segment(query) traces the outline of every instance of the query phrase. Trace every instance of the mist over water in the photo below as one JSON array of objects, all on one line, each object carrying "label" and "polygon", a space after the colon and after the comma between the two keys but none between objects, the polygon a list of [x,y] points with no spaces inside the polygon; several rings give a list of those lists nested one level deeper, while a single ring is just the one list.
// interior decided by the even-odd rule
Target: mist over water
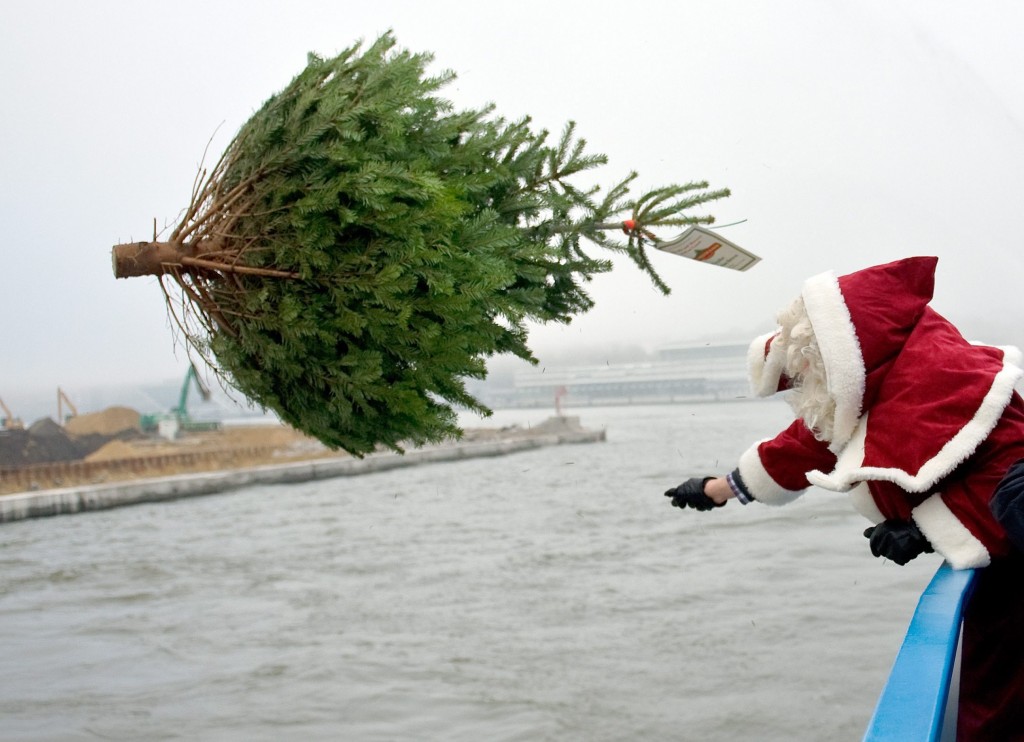
[{"label": "mist over water", "polygon": [[[903,568],[870,557],[861,521],[842,496],[814,490],[788,508],[735,505],[705,514],[671,509],[661,492],[690,476],[725,472],[752,440],[772,435],[788,421],[788,407],[775,401],[569,410],[588,427],[607,427],[607,443],[556,447],[526,453],[290,486],[252,488],[223,495],[2,525],[0,534],[0,739],[427,740],[807,740],[860,738],[918,599],[939,563],[931,554]],[[540,422],[544,411],[499,412],[487,425]]]}]

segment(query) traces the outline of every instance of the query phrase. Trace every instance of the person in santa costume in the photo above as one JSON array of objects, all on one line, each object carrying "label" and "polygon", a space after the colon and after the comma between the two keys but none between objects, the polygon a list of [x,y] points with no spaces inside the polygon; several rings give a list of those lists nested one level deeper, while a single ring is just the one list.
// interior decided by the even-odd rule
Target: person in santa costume
[{"label": "person in santa costume", "polygon": [[913,257],[839,276],[829,272],[808,278],[795,302],[779,314],[779,330],[753,340],[748,356],[751,384],[758,397],[785,391],[798,419],[775,437],[751,445],[728,476],[693,478],[665,493],[676,507],[711,510],[733,500],[783,506],[812,486],[848,494],[855,508],[874,524],[865,531],[872,553],[902,565],[926,552],[937,552],[955,569],[979,568],[975,591],[965,611],[958,732],[959,740],[1024,740],[1024,559],[992,509],[993,495],[1011,466],[1024,458],[1024,402],[1013,388],[1022,375],[1019,350],[972,344],[931,307],[937,257]]}]

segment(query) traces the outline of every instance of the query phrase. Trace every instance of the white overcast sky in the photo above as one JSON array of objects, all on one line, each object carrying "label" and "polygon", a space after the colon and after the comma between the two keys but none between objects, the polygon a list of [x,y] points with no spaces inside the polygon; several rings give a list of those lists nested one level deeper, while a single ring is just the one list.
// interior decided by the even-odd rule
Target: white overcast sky
[{"label": "white overcast sky", "polygon": [[1020,223],[1024,191],[1024,2],[861,1],[601,1],[433,2],[99,1],[7,0],[0,25],[0,397],[8,399],[27,389],[180,379],[188,359],[175,342],[155,279],[114,280],[108,254],[113,243],[151,237],[153,219],[169,224],[184,206],[204,147],[212,135],[215,154],[258,106],[302,69],[308,50],[325,56],[391,28],[404,48],[434,52],[438,65],[459,74],[447,95],[463,108],[493,102],[506,118],[528,114],[555,131],[572,118],[593,149],[611,158],[600,179],[608,183],[635,168],[646,186],[704,178],[734,193],[711,208],[721,224],[747,220],[722,232],[764,259],[743,275],[660,254],[656,266],[674,289],[665,299],[627,262],[592,284],[598,307],[568,327],[537,328],[532,343],[541,354],[556,348],[745,338],[772,325],[775,312],[796,294],[805,277],[831,268],[841,273],[918,253],[940,256],[935,306],[972,338],[998,343],[1024,343],[1024,244]]}]

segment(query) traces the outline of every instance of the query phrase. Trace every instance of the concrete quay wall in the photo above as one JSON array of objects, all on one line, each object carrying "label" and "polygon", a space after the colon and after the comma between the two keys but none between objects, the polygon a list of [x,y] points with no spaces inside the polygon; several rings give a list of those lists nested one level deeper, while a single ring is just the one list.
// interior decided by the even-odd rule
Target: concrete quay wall
[{"label": "concrete quay wall", "polygon": [[482,442],[449,444],[412,449],[403,454],[388,452],[369,455],[362,459],[346,457],[324,458],[284,464],[181,475],[114,483],[72,487],[0,496],[0,522],[4,522],[89,511],[219,493],[252,485],[293,483],[364,474],[417,465],[473,458],[501,456],[551,445],[594,442],[605,440],[605,431],[575,430]]}]

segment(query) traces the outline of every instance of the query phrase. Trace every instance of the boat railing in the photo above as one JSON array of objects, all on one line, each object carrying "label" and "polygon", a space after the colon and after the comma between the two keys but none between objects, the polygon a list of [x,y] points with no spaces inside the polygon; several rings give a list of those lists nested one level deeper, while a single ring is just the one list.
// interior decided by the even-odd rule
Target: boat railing
[{"label": "boat railing", "polygon": [[864,737],[865,742],[938,742],[943,739],[952,739],[950,727],[955,724],[955,715],[946,715],[951,688],[955,688],[954,668],[956,663],[963,611],[974,584],[975,570],[955,570],[943,562],[922,594]]}]

